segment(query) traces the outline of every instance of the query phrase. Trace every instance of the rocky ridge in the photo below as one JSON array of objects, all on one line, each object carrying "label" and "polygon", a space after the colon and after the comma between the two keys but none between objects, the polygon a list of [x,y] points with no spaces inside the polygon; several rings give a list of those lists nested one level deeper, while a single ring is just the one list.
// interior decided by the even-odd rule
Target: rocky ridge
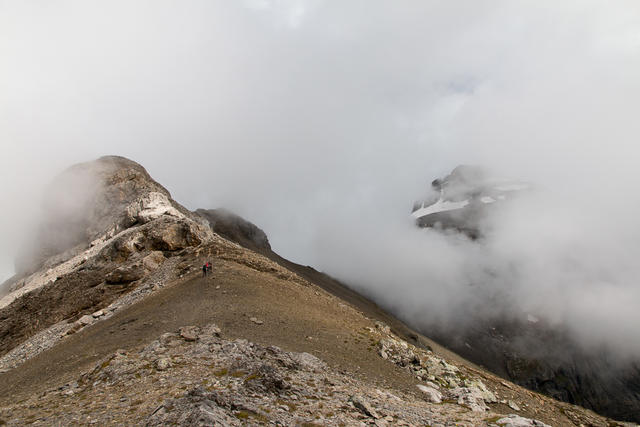
[{"label": "rocky ridge", "polygon": [[[336,372],[323,361],[308,353],[287,352],[275,346],[262,346],[242,339],[230,340],[223,338],[219,327],[211,324],[202,328],[192,326],[184,327],[174,333],[165,333],[157,340],[135,351],[119,350],[101,361],[74,381],[9,409],[0,410],[0,416],[9,425],[20,425],[26,420],[34,425],[65,424],[110,424],[128,423],[152,426],[169,425],[363,425],[502,426],[548,426],[541,422],[514,414],[503,416],[478,405],[486,399],[495,401],[495,397],[480,380],[461,380],[466,386],[443,390],[444,402],[425,392],[426,387],[436,389],[446,385],[460,372],[459,368],[433,356],[426,357],[423,368],[438,385],[433,382],[417,386],[422,393],[403,393],[370,385],[341,372]],[[366,332],[385,336],[386,344],[380,344],[380,352],[402,364],[412,351],[405,342],[391,336],[384,324],[377,323],[378,330],[371,328]],[[412,357],[422,357],[417,351]]]},{"label": "rocky ridge", "polygon": [[[341,286],[311,268],[294,265],[271,252],[266,235],[250,223],[228,214],[203,218],[183,208],[138,165],[125,159],[109,157],[98,160],[99,178],[110,184],[106,194],[91,195],[101,209],[84,206],[84,211],[95,223],[72,220],[78,239],[58,253],[41,259],[40,270],[27,272],[12,281],[13,292],[0,311],[0,382],[22,388],[16,399],[1,395],[0,424],[117,424],[276,425],[524,425],[618,425],[588,411],[531,393],[462,361],[431,350],[425,337],[409,332],[413,345],[382,323],[376,323],[344,301],[316,286],[316,280],[335,292]],[[187,310],[202,311],[208,323],[166,332],[153,342],[136,330],[162,330],[168,315],[179,317]],[[100,354],[107,338],[121,346],[116,334],[129,334],[128,345],[78,374],[82,362]],[[47,366],[47,384],[64,384],[33,394],[23,384],[46,383],[34,366]],[[202,260],[214,260],[216,277],[199,278]],[[47,363],[63,347],[73,362],[52,366]],[[176,305],[176,298],[186,298],[187,288],[196,292],[185,306]],[[217,326],[210,324],[219,320],[224,330],[234,329],[234,336],[224,337]],[[273,343],[302,350],[286,352]],[[247,249],[251,244],[272,259]],[[73,352],[81,346],[86,353]]]}]

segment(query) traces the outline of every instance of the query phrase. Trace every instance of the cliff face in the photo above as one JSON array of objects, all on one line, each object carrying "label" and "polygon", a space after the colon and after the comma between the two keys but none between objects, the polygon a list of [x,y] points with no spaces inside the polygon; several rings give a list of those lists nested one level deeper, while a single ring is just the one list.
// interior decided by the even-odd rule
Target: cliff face
[{"label": "cliff face", "polygon": [[137,224],[144,224],[162,215],[170,216],[176,219],[189,218],[190,213],[174,201],[166,189],[151,178],[145,169],[137,163],[122,157],[108,156],[94,161],[75,165],[56,177],[46,190],[43,205],[43,217],[33,242],[16,261],[16,269],[19,275],[39,269],[44,265],[48,267],[58,264],[85,250],[95,240],[110,238]]},{"label": "cliff face", "polygon": [[[214,235],[207,223],[171,199],[169,192],[151,178],[141,165],[121,157],[104,157],[94,161],[73,166],[57,177],[49,187],[44,203],[46,215],[30,248],[18,259],[19,273],[2,286],[9,292],[0,299],[0,308],[3,312],[0,328],[0,354],[4,353],[20,342],[42,329],[66,319],[76,319],[114,301],[135,288],[135,283],[153,275],[165,261],[180,251],[212,240]],[[32,320],[33,311],[38,311],[36,322]]]}]

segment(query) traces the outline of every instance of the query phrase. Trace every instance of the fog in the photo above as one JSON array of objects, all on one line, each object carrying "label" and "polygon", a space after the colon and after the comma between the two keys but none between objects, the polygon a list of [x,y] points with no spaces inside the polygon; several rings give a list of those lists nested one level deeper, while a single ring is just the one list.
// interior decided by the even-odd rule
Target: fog
[{"label": "fog", "polygon": [[[405,1],[400,5],[381,1],[205,1],[181,2],[0,1],[0,141],[0,190],[4,201],[0,224],[0,276],[10,277],[15,250],[42,211],[39,201],[49,179],[68,165],[108,154],[123,155],[139,162],[184,205],[191,209],[227,207],[265,229],[275,250],[285,257],[327,271],[419,323],[464,321],[467,313],[529,312],[552,323],[566,325],[584,346],[611,345],[630,355],[640,352],[638,262],[640,256],[638,138],[640,131],[640,5],[636,2]],[[456,235],[416,229],[409,215],[413,201],[426,195],[429,183],[460,164],[481,164],[497,175],[532,182],[536,192],[502,210],[485,225],[488,237],[479,244]]]}]

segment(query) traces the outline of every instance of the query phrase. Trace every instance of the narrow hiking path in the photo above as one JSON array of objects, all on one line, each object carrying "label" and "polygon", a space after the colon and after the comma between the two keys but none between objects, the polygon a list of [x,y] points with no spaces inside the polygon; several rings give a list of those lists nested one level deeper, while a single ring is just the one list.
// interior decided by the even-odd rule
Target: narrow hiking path
[{"label": "narrow hiking path", "polygon": [[[415,379],[382,359],[369,347],[370,343],[359,340],[357,333],[372,323],[359,313],[336,298],[312,287],[285,280],[231,261],[217,260],[213,275],[203,278],[197,273],[161,290],[156,293],[100,322],[64,339],[58,345],[28,361],[19,368],[0,375],[0,404],[6,404],[75,380],[84,371],[92,367],[96,362],[119,349],[130,350],[149,342],[166,332],[174,332],[181,326],[215,323],[220,326],[225,337],[246,339],[266,345],[276,345],[290,351],[307,351],[320,357],[338,369],[346,369],[369,379],[412,391]],[[262,324],[252,322],[251,317],[261,320]]]}]

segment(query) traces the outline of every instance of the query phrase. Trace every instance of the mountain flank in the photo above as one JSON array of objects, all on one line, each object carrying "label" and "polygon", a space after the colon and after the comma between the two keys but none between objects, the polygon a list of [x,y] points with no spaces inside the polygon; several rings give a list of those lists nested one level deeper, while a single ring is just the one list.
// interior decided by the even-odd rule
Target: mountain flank
[{"label": "mountain flank", "polygon": [[[461,355],[503,377],[530,389],[570,403],[577,404],[618,419],[640,422],[640,358],[623,360],[613,348],[586,349],[560,324],[551,325],[535,313],[522,312],[505,314],[497,310],[486,312],[470,310],[466,315],[471,320],[460,326],[450,324],[425,326],[430,337]],[[418,227],[445,230],[470,237],[472,244],[483,250],[482,246],[501,225],[500,211],[510,204],[530,195],[533,190],[530,184],[517,181],[492,179],[488,172],[477,166],[462,165],[455,168],[449,175],[433,181],[429,190],[430,197],[414,204],[413,215]],[[489,291],[483,294],[480,306],[510,306],[509,302]],[[471,280],[477,289],[491,288],[491,284],[473,276]]]},{"label": "mountain flank", "polygon": [[[27,251],[21,258],[31,260],[4,286],[10,292],[0,301],[0,425],[335,425],[532,426],[625,425],[581,408],[526,390],[473,365],[416,332],[374,304],[323,273],[285,260],[271,250],[266,234],[257,227],[224,210],[189,211],[178,204],[136,163],[119,157],[107,157],[75,167],[66,179],[77,174],[92,184],[81,200],[68,200],[42,230],[43,249]],[[60,239],[50,229],[71,230],[74,238]],[[212,273],[203,276],[203,263],[212,262]]]}]

